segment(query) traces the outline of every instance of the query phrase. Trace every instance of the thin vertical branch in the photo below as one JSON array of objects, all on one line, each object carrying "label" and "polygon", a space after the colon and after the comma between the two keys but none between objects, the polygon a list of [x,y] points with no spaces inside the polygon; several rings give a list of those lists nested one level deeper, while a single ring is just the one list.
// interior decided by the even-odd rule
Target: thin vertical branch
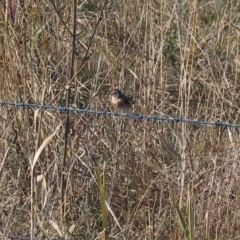
[{"label": "thin vertical branch", "polygon": [[65,215],[66,205],[66,177],[65,179],[66,171],[66,165],[67,147],[67,143],[69,132],[69,111],[70,93],[70,87],[68,84],[66,87],[67,96],[66,97],[66,119],[65,126],[64,145],[64,149],[62,162],[61,173],[61,226],[63,229],[63,223]]},{"label": "thin vertical branch", "polygon": [[74,69],[75,63],[74,65],[75,57],[76,41],[76,26],[77,10],[77,1],[75,0],[73,2],[74,6],[73,4],[73,24],[72,41],[72,51],[71,64],[70,79],[72,79],[74,75]]}]

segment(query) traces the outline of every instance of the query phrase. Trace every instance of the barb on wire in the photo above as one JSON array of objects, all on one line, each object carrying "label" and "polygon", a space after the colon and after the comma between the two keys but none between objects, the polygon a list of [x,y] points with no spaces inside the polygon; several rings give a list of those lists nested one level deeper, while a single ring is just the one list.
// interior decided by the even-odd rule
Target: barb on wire
[{"label": "barb on wire", "polygon": [[140,120],[144,120],[163,121],[167,121],[179,123],[190,123],[204,125],[210,125],[220,127],[227,127],[240,128],[240,125],[236,124],[232,124],[225,122],[216,121],[208,122],[201,120],[186,119],[179,117],[165,117],[153,115],[144,115],[140,113],[130,113],[132,114],[124,113],[118,113],[110,112],[105,110],[101,110],[97,111],[98,110],[84,109],[77,109],[69,107],[63,106],[41,105],[43,104],[30,104],[23,102],[8,102],[0,101],[0,105],[6,105],[18,107],[28,107],[45,109],[49,109],[56,110],[62,112],[66,112],[66,111],[70,112],[85,113],[100,115],[110,115],[124,117],[129,117],[134,118]]}]

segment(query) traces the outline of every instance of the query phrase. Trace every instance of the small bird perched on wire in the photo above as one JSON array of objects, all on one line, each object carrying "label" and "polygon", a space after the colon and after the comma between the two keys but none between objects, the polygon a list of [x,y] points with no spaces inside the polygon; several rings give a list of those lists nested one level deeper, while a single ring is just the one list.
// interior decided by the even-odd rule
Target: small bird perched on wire
[{"label": "small bird perched on wire", "polygon": [[112,105],[121,110],[129,110],[131,109],[134,102],[132,98],[125,95],[119,90],[117,89],[113,89],[113,90],[110,94],[110,100],[112,104]]}]

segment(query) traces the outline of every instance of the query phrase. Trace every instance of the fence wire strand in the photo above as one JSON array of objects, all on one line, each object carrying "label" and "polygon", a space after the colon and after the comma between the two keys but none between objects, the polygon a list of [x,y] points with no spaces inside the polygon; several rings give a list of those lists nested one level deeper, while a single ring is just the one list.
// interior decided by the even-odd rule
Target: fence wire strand
[{"label": "fence wire strand", "polygon": [[101,110],[81,109],[62,106],[45,105],[41,104],[31,104],[24,102],[8,102],[0,101],[0,105],[6,105],[16,107],[28,107],[44,109],[49,109],[56,110],[60,112],[64,112],[68,111],[70,112],[85,113],[100,115],[110,115],[124,117],[130,117],[135,119],[144,120],[163,121],[167,121],[181,123],[188,123],[204,125],[210,125],[220,127],[225,127],[240,128],[240,125],[236,124],[232,124],[225,122],[215,121],[209,122],[201,120],[190,119],[186,119],[181,117],[165,117],[154,115],[144,115],[140,113],[130,113],[110,112],[105,110]]}]

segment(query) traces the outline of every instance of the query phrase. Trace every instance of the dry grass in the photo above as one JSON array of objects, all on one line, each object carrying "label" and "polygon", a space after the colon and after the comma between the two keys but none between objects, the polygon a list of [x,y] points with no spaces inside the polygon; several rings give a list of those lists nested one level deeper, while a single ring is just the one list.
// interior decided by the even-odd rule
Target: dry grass
[{"label": "dry grass", "polygon": [[[56,239],[89,239],[236,239],[240,237],[239,159],[240,140],[238,129],[180,123],[156,122],[109,116],[98,116],[85,114],[63,113],[43,109],[17,108],[1,105],[0,151],[1,157],[0,169],[1,185],[1,235],[22,235],[28,237]],[[67,84],[71,86],[70,107],[113,110],[108,101],[108,90],[114,86],[132,94],[137,101],[133,111],[148,114],[174,116],[211,121],[219,120],[239,124],[239,75],[240,69],[239,46],[240,38],[239,15],[240,5],[238,0],[186,1],[180,3],[176,1],[144,0],[108,1],[108,3],[92,0],[78,2],[76,12],[72,1],[57,1],[55,10],[51,2],[43,0],[37,3],[30,1],[8,1],[0,7],[0,47],[1,100],[49,104],[57,106],[66,104],[65,88]],[[74,30],[74,13],[76,13],[76,35],[72,34]],[[69,132],[67,142],[64,136],[67,125]],[[54,132],[61,125],[61,130]]]}]

